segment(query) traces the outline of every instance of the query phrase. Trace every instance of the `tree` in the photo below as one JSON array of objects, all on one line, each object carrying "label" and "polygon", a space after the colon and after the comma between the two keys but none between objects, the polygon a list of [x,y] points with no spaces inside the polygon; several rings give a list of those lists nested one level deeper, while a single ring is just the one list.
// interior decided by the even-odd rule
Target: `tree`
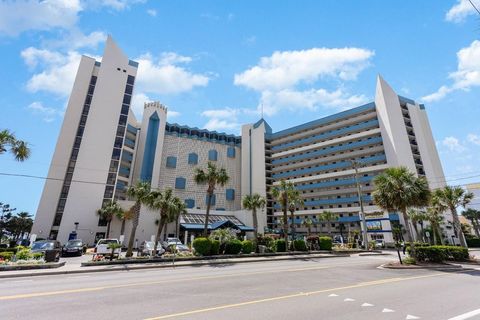
[{"label": "tree", "polygon": [[259,194],[257,193],[253,193],[255,194],[244,196],[243,201],[242,199],[242,204],[245,209],[253,211],[252,212],[252,216],[254,232],[255,246],[257,246],[258,238],[258,224],[257,211],[258,209],[262,209],[265,207],[266,203],[266,199]]},{"label": "tree", "polygon": [[291,191],[289,199],[288,210],[290,211],[291,223],[291,229],[292,239],[296,240],[295,239],[296,235],[295,220],[295,213],[294,215],[297,206],[303,206],[304,202],[302,198],[301,197],[299,190],[295,189]]},{"label": "tree", "polygon": [[135,185],[129,186],[126,192],[127,196],[135,202],[135,203],[131,210],[133,214],[132,221],[132,227],[127,250],[126,257],[131,257],[133,254],[133,246],[135,239],[136,230],[138,226],[140,214],[141,205],[146,204],[150,196],[151,188],[150,182],[145,182],[141,181]]},{"label": "tree", "polygon": [[438,236],[440,244],[444,244],[442,233],[440,229],[440,225],[443,221],[443,213],[447,208],[441,203],[434,193],[431,198],[429,207],[427,209],[426,214],[426,218],[429,222],[432,229],[433,243],[438,245],[437,236]]},{"label": "tree", "polygon": [[110,261],[112,261],[115,253],[115,250],[120,248],[123,246],[120,243],[112,242],[107,245],[107,248],[111,250],[110,259]]},{"label": "tree", "polygon": [[307,237],[309,237],[311,233],[311,228],[313,224],[313,220],[309,217],[305,218],[302,224],[307,228]]},{"label": "tree", "polygon": [[288,245],[288,217],[287,213],[291,197],[291,194],[295,192],[296,190],[292,182],[288,182],[282,179],[280,182],[280,185],[272,189],[272,195],[280,205],[283,212],[283,234],[286,242]]},{"label": "tree", "polygon": [[14,156],[15,160],[19,161],[23,161],[29,158],[31,151],[29,147],[27,142],[17,139],[13,133],[6,129],[0,131],[0,155],[6,152],[9,150]]},{"label": "tree", "polygon": [[121,209],[123,210],[121,210],[116,213],[116,217],[122,222],[121,226],[120,235],[124,235],[126,222],[127,220],[131,220],[133,217],[132,207],[128,210]]},{"label": "tree", "polygon": [[441,204],[449,209],[452,215],[454,228],[456,235],[459,238],[461,246],[468,247],[463,233],[461,227],[457,211],[457,207],[461,206],[464,207],[469,203],[470,203],[474,196],[472,192],[466,192],[462,187],[458,186],[445,186],[444,188],[435,190],[434,193],[435,196]]},{"label": "tree", "polygon": [[462,214],[464,217],[470,220],[477,238],[480,237],[480,228],[479,224],[480,218],[480,211],[470,208],[465,211]]},{"label": "tree", "polygon": [[320,220],[326,222],[327,225],[328,235],[331,236],[331,224],[336,218],[336,214],[331,211],[327,210],[324,210],[319,216]]},{"label": "tree", "polygon": [[[422,240],[423,242],[423,221],[425,220],[425,216],[424,212],[414,208],[409,208],[407,212],[408,217],[409,217],[411,222],[414,229],[417,240],[417,241]],[[419,223],[421,226],[421,232],[419,233],[418,227]]]},{"label": "tree", "polygon": [[109,238],[110,234],[111,223],[113,219],[113,217],[123,211],[123,210],[117,202],[113,200],[103,204],[102,208],[97,210],[97,214],[99,215],[101,219],[107,222],[107,225],[106,238]]},{"label": "tree", "polygon": [[385,210],[401,212],[402,214],[407,233],[407,240],[411,242],[412,255],[414,256],[415,247],[413,243],[414,239],[407,210],[412,207],[424,207],[428,205],[430,198],[430,192],[427,181],[424,177],[418,177],[406,167],[393,167],[387,169],[381,174],[375,177],[374,181],[375,189],[373,193],[373,200],[376,205]]},{"label": "tree", "polygon": [[198,184],[207,184],[207,206],[206,210],[204,227],[203,236],[207,237],[208,233],[209,213],[210,213],[211,203],[216,187],[219,185],[223,187],[229,180],[229,176],[224,168],[217,168],[215,164],[211,162],[208,162],[207,169],[205,170],[199,168],[195,168],[194,181]]}]

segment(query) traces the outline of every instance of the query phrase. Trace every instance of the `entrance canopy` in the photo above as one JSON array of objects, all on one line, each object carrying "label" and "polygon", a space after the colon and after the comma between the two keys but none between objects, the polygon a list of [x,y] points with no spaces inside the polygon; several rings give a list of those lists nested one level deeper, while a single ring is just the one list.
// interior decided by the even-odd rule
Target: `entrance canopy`
[{"label": "entrance canopy", "polygon": [[[253,231],[253,228],[245,225],[237,218],[231,215],[209,215],[208,230],[213,230],[225,228],[229,228],[234,229],[245,232]],[[180,218],[180,226],[183,230],[194,231],[199,231],[204,229],[205,215],[199,214],[183,214]]]}]

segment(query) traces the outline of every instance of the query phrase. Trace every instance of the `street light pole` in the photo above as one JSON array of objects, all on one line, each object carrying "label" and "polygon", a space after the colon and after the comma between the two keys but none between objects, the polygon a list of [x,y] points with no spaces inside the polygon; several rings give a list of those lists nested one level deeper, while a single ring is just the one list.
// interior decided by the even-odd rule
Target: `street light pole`
[{"label": "street light pole", "polygon": [[360,216],[362,223],[363,228],[363,232],[364,246],[365,250],[368,250],[368,238],[366,220],[363,203],[361,186],[358,179],[358,167],[359,163],[355,160],[351,160],[352,165],[355,171],[355,179],[357,190],[360,207]]}]

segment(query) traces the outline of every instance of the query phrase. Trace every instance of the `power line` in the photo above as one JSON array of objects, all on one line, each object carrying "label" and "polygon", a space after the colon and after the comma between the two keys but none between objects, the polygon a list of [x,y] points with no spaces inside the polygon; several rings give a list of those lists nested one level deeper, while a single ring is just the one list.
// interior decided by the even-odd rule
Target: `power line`
[{"label": "power line", "polygon": [[480,11],[475,5],[472,0],[468,0],[472,6],[477,12],[480,16]]}]

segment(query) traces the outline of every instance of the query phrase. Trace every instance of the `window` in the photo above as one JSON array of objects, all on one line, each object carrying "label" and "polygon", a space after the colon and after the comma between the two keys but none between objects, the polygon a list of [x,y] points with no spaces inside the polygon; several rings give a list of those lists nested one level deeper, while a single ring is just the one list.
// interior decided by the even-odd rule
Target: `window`
[{"label": "window", "polygon": [[175,189],[185,189],[186,181],[186,179],[182,177],[177,177],[175,181]]},{"label": "window", "polygon": [[195,200],[193,199],[185,199],[185,204],[187,208],[194,208],[195,206]]},{"label": "window", "polygon": [[168,156],[166,160],[166,167],[171,168],[176,168],[176,166],[177,158],[173,156]]},{"label": "window", "polygon": [[134,86],[130,85],[127,84],[125,89],[125,93],[128,94],[130,94],[131,95],[133,91],[133,87]]},{"label": "window", "polygon": [[234,201],[233,200],[235,199],[235,190],[233,189],[226,189],[226,200]]},{"label": "window", "polygon": [[213,150],[209,150],[208,155],[208,160],[211,161],[217,161],[218,156],[218,152],[216,150],[212,149]]},{"label": "window", "polygon": [[131,100],[131,96],[129,95],[124,95],[123,102],[125,104],[130,104]]},{"label": "window", "polygon": [[127,84],[133,85],[135,80],[135,77],[130,75],[128,75],[127,80]]},{"label": "window", "polygon": [[188,164],[198,164],[198,155],[195,153],[190,153],[188,156]]},{"label": "window", "polygon": [[227,150],[227,157],[230,158],[235,158],[236,152],[235,148],[233,147],[228,147]]},{"label": "window", "polygon": [[[216,202],[216,196],[214,193],[211,197],[210,202],[211,206],[215,206]],[[205,201],[207,205],[208,203],[208,201],[209,195],[206,195],[206,199]]]}]

